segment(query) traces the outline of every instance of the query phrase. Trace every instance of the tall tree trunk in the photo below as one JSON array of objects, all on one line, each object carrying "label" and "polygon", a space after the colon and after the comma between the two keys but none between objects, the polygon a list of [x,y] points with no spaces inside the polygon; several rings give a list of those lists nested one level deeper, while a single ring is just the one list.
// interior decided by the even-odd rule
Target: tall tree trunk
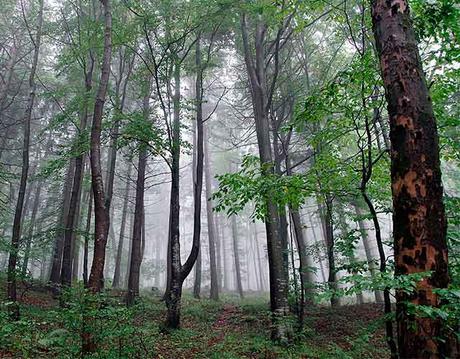
[{"label": "tall tree trunk", "polygon": [[234,262],[235,269],[236,283],[236,287],[240,298],[244,298],[241,275],[241,269],[240,256],[238,238],[238,229],[235,215],[231,215],[231,220],[232,238],[233,242]]},{"label": "tall tree trunk", "polygon": [[[203,131],[203,108],[202,104],[203,100],[203,71],[201,57],[201,34],[198,34],[196,45],[195,57],[196,73],[195,89],[196,115],[196,139],[194,135],[195,146],[194,149],[194,159],[195,165],[193,169],[194,173],[193,196],[194,194],[194,220],[193,235],[194,241],[200,243],[201,235],[201,219],[202,197],[203,171],[203,160],[204,156],[203,149],[204,136]],[[199,297],[200,286],[201,282],[201,264],[202,254],[200,249],[198,256],[200,264],[196,263],[194,294],[195,297]]]},{"label": "tall tree trunk", "polygon": [[93,199],[93,195],[92,191],[90,191],[88,204],[87,211],[87,217],[85,231],[84,245],[83,258],[83,278],[84,286],[87,287],[88,285],[88,260],[89,242],[91,227],[92,209]]},{"label": "tall tree trunk", "polygon": [[[241,20],[241,25],[245,57],[245,62],[249,78],[252,101],[260,160],[264,173],[268,175],[274,174],[269,125],[267,113],[268,107],[266,90],[267,86],[266,82],[264,41],[267,28],[261,21],[257,22],[255,33],[255,60],[253,59],[249,42],[246,18],[243,13]],[[273,324],[272,329],[272,338],[278,340],[287,340],[291,333],[291,328],[285,317],[289,315],[288,294],[288,281],[284,263],[283,246],[277,206],[270,198],[266,198],[267,204],[267,217],[265,221],[269,263],[270,283],[270,298]]]},{"label": "tall tree trunk", "polygon": [[208,131],[206,127],[204,130],[204,148],[205,170],[205,184],[206,202],[207,220],[208,234],[209,246],[210,268],[211,287],[210,288],[210,298],[214,300],[219,300],[219,289],[217,268],[216,255],[216,239],[214,215],[213,211],[211,198],[212,194],[211,175],[211,167],[208,143],[209,141]]},{"label": "tall tree trunk", "polygon": [[42,186],[41,185],[41,181],[39,181],[36,186],[34,197],[34,201],[32,206],[32,210],[27,239],[26,246],[24,253],[24,257],[22,265],[22,269],[21,272],[24,277],[27,273],[27,271],[32,243],[34,234],[34,230],[36,219],[37,214],[40,202],[41,190]]},{"label": "tall tree trunk", "polygon": [[218,215],[217,216],[217,228],[220,228],[221,245],[222,249],[222,267],[223,271],[222,276],[223,283],[222,288],[223,290],[227,290],[229,286],[228,283],[228,272],[227,251],[225,229],[222,222],[222,218]]},{"label": "tall tree trunk", "polygon": [[78,204],[77,214],[77,224],[78,232],[74,232],[72,241],[73,245],[72,252],[72,282],[78,281],[80,268],[79,269],[80,263],[81,233],[82,229],[83,219],[84,219],[81,212],[82,203],[84,204],[88,203],[90,196],[90,191],[85,190],[84,194],[81,198]]},{"label": "tall tree trunk", "polygon": [[180,327],[180,306],[182,290],[180,248],[180,230],[179,226],[180,206],[179,191],[180,169],[179,165],[180,157],[180,62],[176,58],[174,66],[174,86],[173,105],[174,109],[172,131],[173,129],[171,152],[171,182],[170,205],[168,256],[168,261],[169,273],[166,293],[165,298],[167,309],[166,327],[173,329]]},{"label": "tall tree trunk", "polygon": [[[222,281],[223,283],[222,274],[222,239],[220,235],[219,230],[218,217],[214,215],[214,212],[211,207],[211,210],[214,217],[214,222],[216,246],[216,259],[217,281],[217,285],[219,293],[222,289]],[[212,194],[211,192],[208,198],[211,198]]]},{"label": "tall tree trunk", "polygon": [[132,165],[130,161],[128,166],[127,175],[127,180],[124,193],[121,222],[120,226],[119,239],[117,250],[115,265],[113,281],[113,288],[119,288],[121,284],[121,261],[123,253],[123,248],[125,233],[127,215],[129,199],[131,180]]},{"label": "tall tree trunk", "polygon": [[92,292],[98,292],[102,289],[106,247],[109,225],[109,214],[106,206],[101,163],[101,136],[103,112],[110,72],[112,42],[111,38],[112,22],[110,0],[100,0],[103,6],[104,12],[104,48],[100,80],[95,102],[92,127],[91,132],[90,151],[92,187],[94,200],[95,226],[95,234],[94,253],[88,285]]},{"label": "tall tree trunk", "polygon": [[[139,148],[139,159],[137,169],[136,195],[135,200],[134,222],[132,240],[130,267],[128,281],[127,305],[130,306],[135,303],[135,299],[139,294],[140,267],[141,265],[143,252],[142,247],[142,240],[144,220],[143,216],[144,210],[144,199],[145,177],[148,155],[147,147],[145,143],[140,143]],[[143,101],[143,114],[145,122],[149,121],[149,104],[151,88],[149,79]]]},{"label": "tall tree trunk", "polygon": [[34,52],[31,70],[29,77],[29,96],[24,116],[23,123],[24,129],[23,134],[22,165],[21,176],[13,224],[10,254],[8,263],[7,286],[8,301],[12,302],[9,306],[9,311],[10,319],[15,320],[19,320],[20,315],[19,311],[19,307],[17,303],[17,296],[16,269],[21,231],[21,222],[23,211],[24,199],[26,190],[29,165],[29,154],[30,132],[32,112],[34,105],[36,90],[35,77],[38,61],[41,40],[43,19],[43,14],[44,0],[39,0],[39,11],[37,21],[37,28],[34,42]]},{"label": "tall tree trunk", "polygon": [[395,254],[395,276],[413,273],[432,271],[430,277],[418,282],[415,291],[409,294],[403,291],[396,291],[398,347],[400,357],[435,358],[450,356],[446,351],[447,342],[442,340],[440,319],[427,316],[421,317],[410,314],[407,303],[438,308],[441,300],[434,290],[449,286],[445,212],[442,199],[443,193],[440,168],[438,134],[431,101],[417,47],[415,35],[410,17],[408,2],[404,0],[389,3],[383,0],[373,0],[372,5],[372,22],[386,95],[390,125],[391,151],[391,172],[393,203],[393,231]]},{"label": "tall tree trunk", "polygon": [[60,283],[60,277],[64,244],[64,232],[66,216],[69,210],[69,207],[71,194],[75,164],[75,160],[71,158],[67,171],[66,175],[62,194],[63,200],[61,207],[61,211],[60,218],[58,223],[56,236],[54,244],[50,275],[49,281],[53,286],[55,290]]}]

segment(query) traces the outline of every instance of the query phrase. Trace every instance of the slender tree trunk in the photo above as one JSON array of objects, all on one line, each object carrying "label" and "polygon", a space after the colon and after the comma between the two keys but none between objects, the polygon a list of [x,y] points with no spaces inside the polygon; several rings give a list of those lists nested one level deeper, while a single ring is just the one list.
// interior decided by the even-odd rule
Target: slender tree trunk
[{"label": "slender tree trunk", "polygon": [[19,307],[17,303],[17,296],[16,269],[21,231],[21,221],[23,212],[24,198],[26,190],[29,165],[29,154],[30,132],[32,112],[34,105],[36,90],[35,77],[38,61],[42,31],[43,17],[43,0],[39,0],[39,11],[37,21],[37,29],[34,44],[34,52],[31,70],[29,77],[29,96],[24,116],[23,123],[24,129],[23,134],[22,165],[21,176],[13,224],[10,254],[8,263],[7,286],[7,293],[8,299],[11,303],[9,307],[9,315],[11,320],[19,320],[20,315],[19,311]]},{"label": "slender tree trunk", "polygon": [[[217,280],[218,292],[221,292],[223,279],[222,278],[222,239],[219,232],[219,228],[218,217],[214,215],[213,209],[211,208],[212,213],[214,217],[215,227],[214,225],[215,230],[216,248],[216,260]],[[211,198],[212,194],[211,192],[208,198]]]},{"label": "slender tree trunk", "polygon": [[28,266],[31,248],[32,242],[33,240],[35,223],[40,201],[41,191],[42,186],[41,185],[41,181],[39,181],[36,186],[34,197],[34,201],[32,206],[32,210],[30,222],[29,227],[28,236],[24,253],[24,257],[22,265],[22,271],[21,269],[22,276],[26,276]]},{"label": "slender tree trunk", "polygon": [[113,281],[113,288],[119,288],[121,284],[121,261],[123,253],[123,248],[125,233],[127,215],[128,207],[128,203],[130,191],[131,179],[132,166],[131,161],[128,166],[127,177],[126,184],[124,192],[122,215],[120,227],[119,240],[117,250]]},{"label": "slender tree trunk", "polygon": [[[139,294],[140,268],[141,265],[143,252],[142,247],[142,231],[144,223],[144,199],[145,177],[148,155],[146,144],[142,143],[139,146],[139,159],[137,169],[136,195],[134,217],[130,266],[128,281],[127,305],[130,306],[135,303],[135,299]],[[151,88],[150,87],[150,78],[149,80],[143,100],[143,115],[146,122],[149,120],[149,104]]]},{"label": "slender tree trunk", "polygon": [[65,224],[66,214],[69,210],[70,199],[75,165],[75,160],[71,159],[66,175],[64,183],[63,192],[63,199],[61,213],[58,225],[53,251],[52,261],[49,281],[53,286],[55,290],[60,283],[60,277],[64,244],[64,230]]},{"label": "slender tree trunk", "polygon": [[106,248],[109,224],[109,214],[106,206],[101,163],[101,136],[103,112],[110,73],[110,68],[112,43],[111,39],[112,23],[110,0],[100,0],[103,6],[104,12],[104,49],[100,80],[95,102],[90,145],[91,174],[92,186],[94,201],[95,225],[95,235],[94,252],[91,270],[88,285],[92,292],[99,292],[103,287],[103,278]]},{"label": "slender tree trunk", "polygon": [[261,292],[265,291],[265,286],[264,281],[265,283],[264,277],[265,279],[264,271],[262,263],[262,255],[259,244],[258,240],[257,227],[257,226],[254,222],[254,236],[255,244],[257,252],[256,251],[257,256],[257,260],[259,275],[259,279],[260,283],[259,284]]},{"label": "slender tree trunk", "polygon": [[[318,256],[318,261],[320,268],[322,280],[322,282],[325,282],[326,281],[326,277],[321,253],[319,253]],[[314,224],[312,218],[312,216],[310,216],[309,219],[310,226],[312,231],[313,239],[316,246],[318,243],[318,238],[316,233]]]},{"label": "slender tree trunk", "polygon": [[218,218],[217,224],[220,225],[216,228],[220,228],[221,245],[222,249],[222,260],[223,272],[222,274],[223,284],[222,286],[223,290],[228,290],[229,285],[228,284],[228,271],[227,252],[226,239],[225,234],[225,230],[220,216],[216,217]]},{"label": "slender tree trunk", "polygon": [[329,195],[325,195],[324,206],[319,206],[325,240],[328,263],[329,270],[327,280],[329,289],[332,291],[331,300],[331,306],[337,306],[340,304],[339,299],[335,293],[337,289],[337,282],[335,264],[335,257],[334,248],[335,244],[334,233],[334,229],[332,213],[332,200]]},{"label": "slender tree trunk", "polygon": [[204,147],[205,169],[205,191],[207,200],[206,202],[207,220],[208,234],[209,246],[210,268],[211,285],[210,292],[210,298],[217,301],[219,298],[219,289],[217,268],[216,255],[216,238],[214,216],[211,198],[212,194],[211,181],[211,168],[209,149],[208,143],[209,139],[207,132],[207,129],[204,129]]},{"label": "slender tree trunk", "polygon": [[[367,230],[365,224],[364,220],[361,218],[363,215],[362,211],[356,203],[353,204],[357,216],[359,216],[357,220],[362,239],[368,265],[371,275],[375,277],[377,270],[373,257],[369,238]],[[375,290],[374,293],[375,299],[377,303],[383,303],[384,299],[381,291]]]},{"label": "slender tree trunk", "polygon": [[[203,97],[203,70],[201,60],[201,34],[199,34],[196,43],[195,59],[196,71],[195,91],[196,111],[196,139],[194,136],[194,140],[196,144],[194,155],[195,165],[193,169],[194,173],[194,222],[193,233],[194,241],[200,243],[201,235],[201,219],[202,197],[203,171],[203,160],[204,156],[203,149],[204,136],[203,131],[203,109],[202,105]],[[201,282],[201,260],[202,254],[200,249],[198,256],[200,264],[196,263],[194,296],[199,298],[199,294]]]},{"label": "slender tree trunk", "polygon": [[233,243],[234,261],[236,281],[236,287],[240,298],[243,298],[244,296],[241,277],[241,268],[239,252],[238,229],[235,215],[231,215],[231,219],[232,235]]},{"label": "slender tree trunk", "polygon": [[93,196],[92,191],[90,191],[88,204],[87,211],[87,217],[85,231],[84,245],[83,258],[83,280],[85,288],[88,286],[88,260],[89,242],[91,227],[92,210]]},{"label": "slender tree trunk", "polygon": [[289,209],[294,231],[296,242],[297,247],[299,255],[299,268],[301,283],[301,289],[305,292],[305,297],[311,299],[313,292],[314,284],[315,280],[313,275],[311,266],[312,266],[311,260],[308,258],[307,247],[303,232],[300,216],[298,211],[291,208]]}]

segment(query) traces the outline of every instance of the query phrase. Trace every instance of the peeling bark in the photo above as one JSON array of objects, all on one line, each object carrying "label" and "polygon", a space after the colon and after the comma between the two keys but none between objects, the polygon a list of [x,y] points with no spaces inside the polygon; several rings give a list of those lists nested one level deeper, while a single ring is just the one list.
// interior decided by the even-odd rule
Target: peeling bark
[{"label": "peeling bark", "polygon": [[404,0],[373,0],[372,5],[372,19],[375,38],[386,95],[390,124],[391,154],[391,171],[393,202],[393,224],[396,276],[431,271],[431,275],[417,283],[416,289],[411,295],[399,290],[396,295],[397,311],[398,350],[401,358],[438,358],[446,356],[445,343],[440,339],[442,334],[441,323],[439,319],[410,315],[407,308],[407,303],[439,307],[440,300],[434,289],[448,287],[449,281],[447,264],[446,221],[442,198],[443,192],[440,167],[438,135],[430,96],[427,88],[409,11],[408,3]]}]

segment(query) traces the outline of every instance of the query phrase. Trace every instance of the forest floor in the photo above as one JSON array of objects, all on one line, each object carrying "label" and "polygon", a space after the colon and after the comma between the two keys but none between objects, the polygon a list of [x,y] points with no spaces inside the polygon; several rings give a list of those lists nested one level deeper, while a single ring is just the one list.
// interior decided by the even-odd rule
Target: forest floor
[{"label": "forest floor", "polygon": [[320,306],[308,306],[303,331],[297,334],[292,344],[286,347],[273,344],[269,338],[270,317],[268,309],[268,297],[249,297],[242,300],[226,294],[218,303],[207,299],[197,300],[185,293],[182,310],[182,328],[165,335],[161,329],[166,307],[159,297],[146,292],[136,306],[127,310],[122,302],[121,292],[108,292],[96,311],[93,304],[88,302],[80,289],[74,289],[70,295],[73,299],[64,308],[60,308],[57,301],[42,287],[28,285],[20,290],[22,318],[19,322],[9,323],[7,319],[7,303],[3,302],[0,314],[0,358],[80,358],[81,336],[83,326],[90,331],[100,345],[96,354],[86,357],[103,358],[164,358],[171,359],[212,358],[219,359],[242,358],[301,358],[336,359],[381,358],[388,357],[382,330],[382,309],[379,305],[371,304],[333,308]]}]

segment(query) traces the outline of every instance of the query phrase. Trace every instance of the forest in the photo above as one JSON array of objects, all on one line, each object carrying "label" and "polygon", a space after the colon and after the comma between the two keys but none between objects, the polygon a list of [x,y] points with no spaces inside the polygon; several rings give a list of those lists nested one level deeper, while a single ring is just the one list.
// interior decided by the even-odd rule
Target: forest
[{"label": "forest", "polygon": [[0,358],[179,358],[453,359],[460,356],[460,2],[452,0],[0,0]]}]

